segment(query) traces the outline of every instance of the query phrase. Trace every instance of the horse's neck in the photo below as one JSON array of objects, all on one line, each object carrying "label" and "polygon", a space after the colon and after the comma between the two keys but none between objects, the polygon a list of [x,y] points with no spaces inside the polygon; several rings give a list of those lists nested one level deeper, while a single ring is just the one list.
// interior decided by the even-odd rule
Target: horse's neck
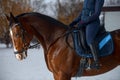
[{"label": "horse's neck", "polygon": [[[52,26],[51,25],[51,29],[50,27],[47,26],[49,25],[43,27],[43,28],[39,26],[38,27],[36,26],[32,26],[35,31],[34,35],[36,36],[45,50],[47,51],[48,49],[51,45],[52,44],[60,37],[65,33],[65,29],[61,28],[56,28]],[[53,27],[53,31],[52,29]],[[57,27],[57,26],[56,25],[56,27]],[[46,27],[48,28],[45,28]],[[41,28],[42,28],[42,29],[41,30]]]},{"label": "horse's neck", "polygon": [[[26,24],[25,28],[31,30],[28,32],[33,33],[34,36],[36,36],[36,39],[37,37],[43,47],[46,49],[48,49],[51,44],[55,42],[53,41],[55,41],[61,36],[65,33],[67,27],[64,27],[66,26],[58,21],[55,21],[55,20],[48,17],[49,18],[41,18],[43,15],[41,17],[33,16],[30,15],[29,17],[29,15],[24,18],[21,17],[20,20],[23,20],[20,22],[24,22],[22,23]],[[30,28],[28,28],[29,25]],[[27,23],[26,21],[27,19]]]}]

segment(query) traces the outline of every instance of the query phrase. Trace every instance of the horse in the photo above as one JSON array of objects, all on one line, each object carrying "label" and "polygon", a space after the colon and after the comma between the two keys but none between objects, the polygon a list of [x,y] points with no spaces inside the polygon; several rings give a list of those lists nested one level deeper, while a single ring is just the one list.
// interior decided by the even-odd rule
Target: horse
[{"label": "horse", "polygon": [[[52,72],[55,80],[71,80],[71,77],[74,77],[77,73],[80,67],[80,64],[81,56],[78,56],[73,48],[70,48],[74,46],[73,41],[73,40],[71,35],[68,36],[67,43],[66,41],[66,37],[67,37],[66,33],[68,32],[69,28],[68,26],[58,21],[57,20],[43,14],[38,13],[34,12],[30,12],[32,13],[23,13],[19,15],[15,16],[11,13],[10,16],[6,16],[9,22],[9,26],[10,36],[12,40],[14,51],[15,55],[18,60],[21,60],[26,59],[27,55],[27,51],[29,48],[31,40],[35,37],[39,40],[39,42],[43,48],[44,52],[45,61],[47,65],[48,70]],[[120,30],[116,30],[110,32],[112,36],[114,42],[114,46],[115,48],[112,54],[104,57],[101,57],[99,58],[100,62],[101,65],[99,69],[94,69],[84,70],[83,75],[84,76],[90,76],[95,75],[102,74],[106,72],[111,70],[119,65],[120,65],[120,53],[119,55],[120,49]],[[69,42],[69,46],[68,44]]]}]

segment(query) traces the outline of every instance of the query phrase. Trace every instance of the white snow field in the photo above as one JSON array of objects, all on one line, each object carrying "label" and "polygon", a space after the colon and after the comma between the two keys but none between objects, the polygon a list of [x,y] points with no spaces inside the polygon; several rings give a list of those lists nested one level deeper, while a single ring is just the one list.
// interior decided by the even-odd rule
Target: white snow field
[{"label": "white snow field", "polygon": [[[31,49],[28,51],[28,55],[27,59],[23,60],[24,61],[19,61],[16,59],[12,48],[7,48],[7,50],[3,44],[0,44],[0,80],[54,80],[51,72],[47,69],[46,64],[45,62],[42,48],[40,49]],[[114,69],[104,74],[95,76],[90,76],[78,78],[72,78],[72,80],[120,80],[120,66],[119,66]]]}]

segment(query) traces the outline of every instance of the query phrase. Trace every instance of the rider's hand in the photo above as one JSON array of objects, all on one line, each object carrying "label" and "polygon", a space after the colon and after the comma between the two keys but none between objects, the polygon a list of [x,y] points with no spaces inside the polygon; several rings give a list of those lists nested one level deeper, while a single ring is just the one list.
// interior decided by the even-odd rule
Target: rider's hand
[{"label": "rider's hand", "polygon": [[80,21],[80,24],[84,25],[85,24],[84,21]]},{"label": "rider's hand", "polygon": [[78,29],[81,29],[83,26],[84,25],[79,22],[78,25]]},{"label": "rider's hand", "polygon": [[73,22],[69,24],[70,27],[74,27],[74,22]]},{"label": "rider's hand", "polygon": [[74,24],[75,26],[78,22],[74,20],[73,22],[69,24],[70,27],[74,27]]}]

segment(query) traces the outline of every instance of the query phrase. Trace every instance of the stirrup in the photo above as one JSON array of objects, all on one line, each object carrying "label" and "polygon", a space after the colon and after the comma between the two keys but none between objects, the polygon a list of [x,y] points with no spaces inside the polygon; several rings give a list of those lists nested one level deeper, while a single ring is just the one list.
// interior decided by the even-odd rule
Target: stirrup
[{"label": "stirrup", "polygon": [[94,61],[94,66],[96,69],[100,69],[100,65],[98,61]]}]

